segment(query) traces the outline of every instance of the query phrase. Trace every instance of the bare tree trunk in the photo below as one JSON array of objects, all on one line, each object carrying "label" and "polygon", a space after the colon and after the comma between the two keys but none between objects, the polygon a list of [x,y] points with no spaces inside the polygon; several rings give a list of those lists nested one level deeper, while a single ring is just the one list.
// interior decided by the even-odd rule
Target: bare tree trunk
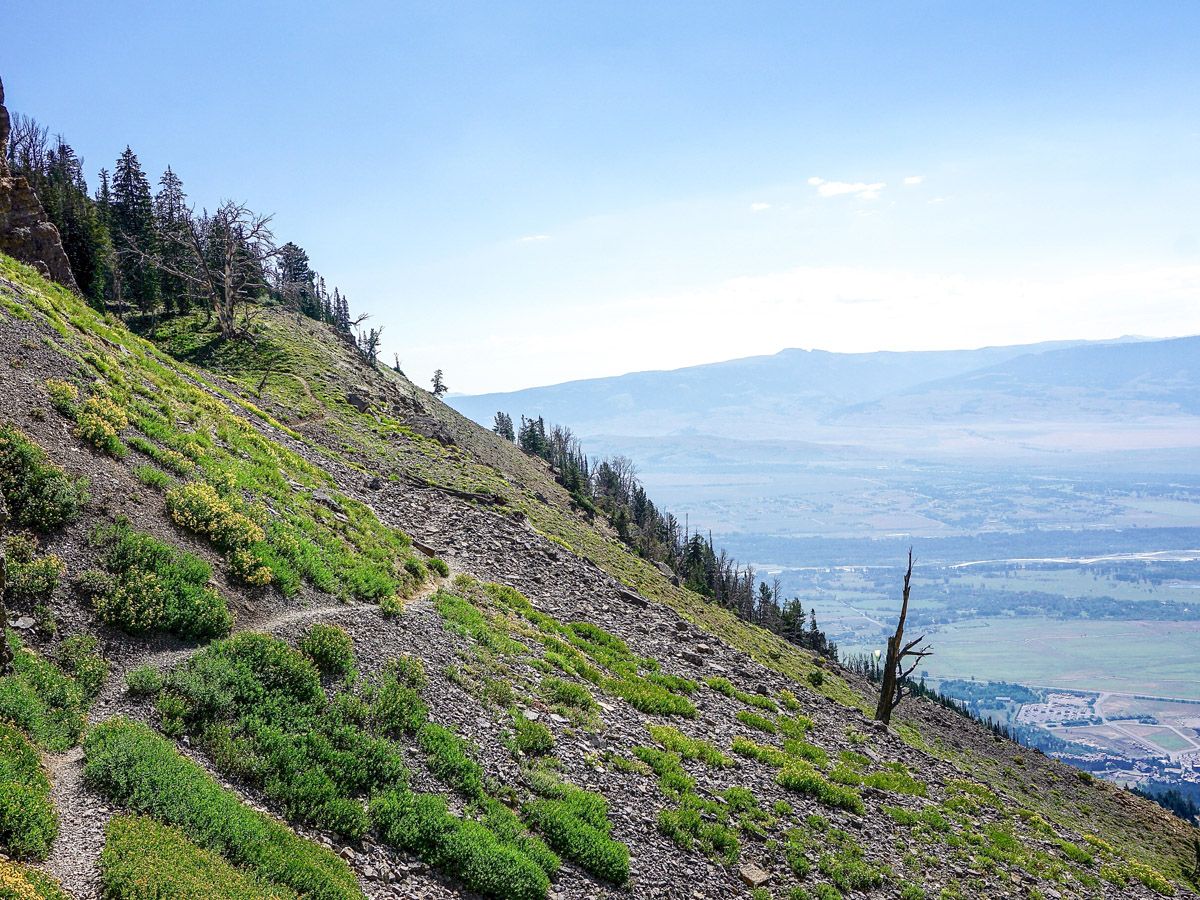
[{"label": "bare tree trunk", "polygon": [[[891,712],[898,706],[904,695],[904,684],[924,658],[933,652],[925,646],[920,646],[924,640],[924,635],[904,644],[904,630],[909,603],[913,565],[913,555],[910,547],[903,583],[902,605],[895,633],[888,638],[886,661],[882,674],[879,698],[875,719],[886,724],[890,723]],[[907,659],[914,659],[910,667],[905,670],[904,665]]]},{"label": "bare tree trunk", "polygon": [[7,509],[4,498],[0,494],[0,676],[11,674],[12,662],[12,651],[7,640],[7,631],[8,615],[5,601],[6,581],[5,528],[7,521]]}]

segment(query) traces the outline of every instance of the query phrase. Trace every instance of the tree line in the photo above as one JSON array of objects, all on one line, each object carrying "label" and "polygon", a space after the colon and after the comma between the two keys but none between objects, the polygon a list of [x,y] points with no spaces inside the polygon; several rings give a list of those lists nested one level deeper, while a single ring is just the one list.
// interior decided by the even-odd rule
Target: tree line
[{"label": "tree line", "polygon": [[203,312],[207,326],[215,322],[221,340],[248,335],[255,311],[267,304],[280,305],[327,325],[374,364],[379,348],[381,329],[361,327],[367,316],[352,317],[347,297],[335,285],[331,294],[323,277],[312,268],[307,252],[293,241],[278,243],[271,227],[272,216],[256,213],[244,203],[225,199],[212,211],[189,202],[182,180],[168,165],[154,189],[135,152],[127,146],[110,170],[100,169],[97,189],[90,193],[81,158],[60,134],[51,139],[48,129],[26,115],[14,115],[7,157],[12,172],[27,178],[59,233],[79,289],[96,309],[117,315],[133,330],[147,330],[163,319]]},{"label": "tree line", "polygon": [[591,460],[578,439],[567,426],[547,425],[543,417],[530,418],[522,415],[517,426],[507,412],[497,412],[492,431],[530,455],[548,462],[555,479],[568,491],[575,507],[590,518],[603,517],[626,546],[692,591],[734,612],[741,619],[761,626],[791,642],[836,660],[837,648],[818,626],[814,609],[807,613],[798,598],[785,599],[778,578],[769,583],[759,579],[751,565],[741,565],[724,550],[715,547],[711,536],[689,531],[673,514],[653,503],[637,476],[636,467],[629,458],[619,455]]}]

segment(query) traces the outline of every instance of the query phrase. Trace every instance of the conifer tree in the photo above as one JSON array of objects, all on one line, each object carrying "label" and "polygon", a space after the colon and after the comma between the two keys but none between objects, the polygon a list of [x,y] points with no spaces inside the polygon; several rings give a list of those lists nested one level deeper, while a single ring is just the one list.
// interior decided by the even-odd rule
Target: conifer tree
[{"label": "conifer tree", "polygon": [[120,272],[120,300],[134,305],[144,314],[156,312],[160,295],[159,274],[152,261],[157,248],[153,203],[149,183],[134,152],[127,146],[116,163],[112,182],[111,229]]},{"label": "conifer tree", "polygon": [[168,165],[159,182],[159,190],[154,200],[154,213],[157,245],[160,249],[162,265],[159,271],[159,287],[164,307],[182,315],[188,309],[191,291],[189,279],[175,272],[189,272],[195,265],[187,248],[187,237],[191,215],[186,203],[186,198],[181,180]]},{"label": "conifer tree", "polygon": [[432,392],[435,397],[440,397],[448,391],[448,388],[444,382],[443,377],[443,372],[440,368],[435,371],[432,380]]},{"label": "conifer tree", "polygon": [[496,413],[492,430],[501,437],[510,442],[515,441],[516,437],[512,420],[510,415],[502,411]]}]

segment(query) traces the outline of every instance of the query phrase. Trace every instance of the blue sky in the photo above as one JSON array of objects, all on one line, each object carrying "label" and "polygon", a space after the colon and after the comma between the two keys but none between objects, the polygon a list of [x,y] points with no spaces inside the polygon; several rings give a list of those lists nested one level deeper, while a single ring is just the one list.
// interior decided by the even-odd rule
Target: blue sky
[{"label": "blue sky", "polygon": [[1188,3],[734,2],[730,3],[219,3],[103,3],[18,4],[6,11],[3,75],[11,106],[62,132],[84,157],[91,177],[129,142],[154,178],[169,162],[201,206],[232,196],[276,216],[277,235],[303,244],[322,273],[385,328],[384,345],[418,381],[440,366],[453,390],[479,392],[804,347],[847,350],[960,347],[1045,339],[1200,333],[1200,67],[1195,52],[1200,6]]}]

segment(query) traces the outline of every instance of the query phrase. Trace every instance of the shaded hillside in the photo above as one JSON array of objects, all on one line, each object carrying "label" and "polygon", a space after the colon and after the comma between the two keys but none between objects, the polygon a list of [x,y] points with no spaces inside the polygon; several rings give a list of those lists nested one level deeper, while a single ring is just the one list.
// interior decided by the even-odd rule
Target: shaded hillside
[{"label": "shaded hillside", "polygon": [[10,545],[9,611],[20,641],[14,674],[0,678],[0,716],[18,726],[0,740],[0,778],[23,772],[22,819],[0,803],[0,842],[28,864],[0,869],[27,896],[75,896],[331,897],[697,898],[1142,897],[1183,892],[1196,832],[1156,806],[1003,740],[948,709],[909,700],[890,730],[872,723],[867,685],[673,584],[576,511],[547,468],[390,371],[374,368],[323,324],[267,308],[251,341],[220,342],[199,316],[173,319],[147,343],[26,268],[0,256],[0,339],[6,358],[0,385],[0,483],[21,537]]}]

